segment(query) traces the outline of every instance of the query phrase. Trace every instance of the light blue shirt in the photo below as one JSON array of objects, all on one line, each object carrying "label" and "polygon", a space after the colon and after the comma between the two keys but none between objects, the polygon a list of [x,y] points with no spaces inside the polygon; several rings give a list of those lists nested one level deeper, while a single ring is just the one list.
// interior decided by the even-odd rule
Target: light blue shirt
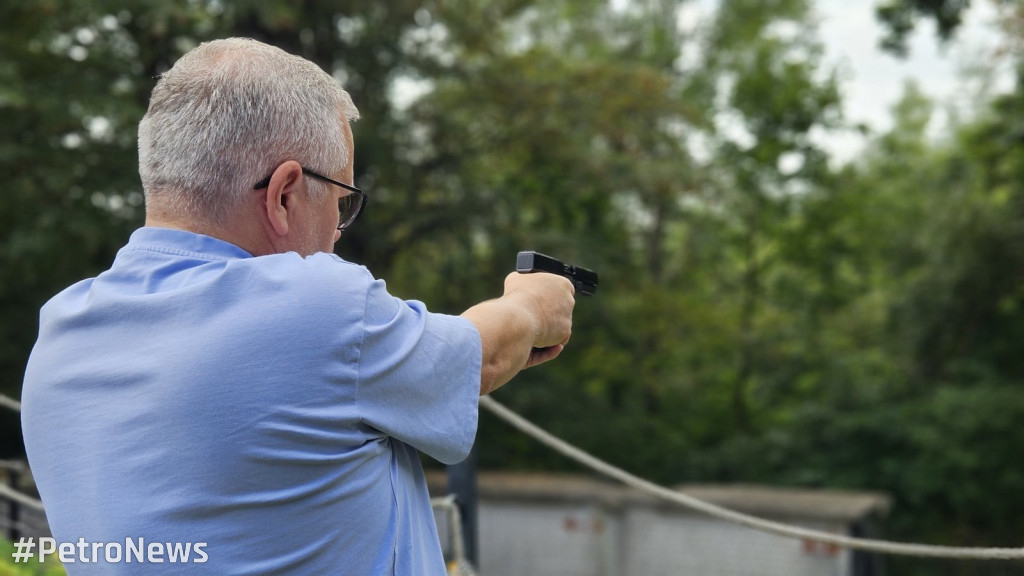
[{"label": "light blue shirt", "polygon": [[190,564],[148,562],[105,562],[110,546],[99,548],[96,564],[91,549],[66,566],[70,574],[149,574],[182,573],[245,574],[442,575],[445,571],[417,449],[446,464],[461,461],[472,447],[477,425],[481,346],[476,328],[464,318],[429,313],[421,302],[397,300],[364,268],[325,253],[303,258],[294,253],[254,257],[236,246],[210,237],[172,229],[140,228],[119,253],[110,270],[65,289],[42,308],[39,335],[25,374],[22,421],[28,457],[56,542],[118,543],[127,557],[125,538],[152,543],[205,543],[206,563],[193,551]]}]

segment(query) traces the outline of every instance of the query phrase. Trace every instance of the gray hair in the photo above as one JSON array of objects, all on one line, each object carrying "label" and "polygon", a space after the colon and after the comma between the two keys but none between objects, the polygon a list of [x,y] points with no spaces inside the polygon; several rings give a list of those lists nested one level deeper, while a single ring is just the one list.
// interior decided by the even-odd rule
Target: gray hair
[{"label": "gray hair", "polygon": [[[147,113],[138,126],[139,171],[148,206],[158,205],[161,211],[195,222],[223,224],[253,189],[253,185],[289,159],[316,171],[333,175],[345,169],[351,157],[340,120],[350,122],[358,118],[358,112],[347,92],[329,75],[310,61],[252,39],[231,38],[204,43],[184,55],[161,77],[153,91]],[[327,187],[312,186],[315,194],[326,194]]]}]

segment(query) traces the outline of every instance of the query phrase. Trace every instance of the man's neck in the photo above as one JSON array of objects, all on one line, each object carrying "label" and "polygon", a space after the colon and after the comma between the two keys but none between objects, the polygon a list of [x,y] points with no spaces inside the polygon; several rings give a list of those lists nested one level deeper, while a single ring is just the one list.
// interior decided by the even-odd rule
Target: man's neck
[{"label": "man's neck", "polygon": [[255,256],[266,254],[272,252],[260,249],[261,243],[252,241],[251,235],[237,233],[227,228],[220,226],[190,222],[164,217],[154,214],[147,214],[144,226],[166,228],[187,231],[212,237],[233,244]]}]

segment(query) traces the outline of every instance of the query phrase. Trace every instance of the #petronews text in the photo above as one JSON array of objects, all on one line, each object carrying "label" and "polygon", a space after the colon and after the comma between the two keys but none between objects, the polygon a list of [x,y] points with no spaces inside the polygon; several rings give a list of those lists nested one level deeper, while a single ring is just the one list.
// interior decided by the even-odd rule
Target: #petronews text
[{"label": "#petronews text", "polygon": [[[58,544],[53,537],[40,537],[38,554],[40,562],[45,562],[47,557],[55,555],[60,562],[67,564],[78,562],[85,563],[105,562],[110,563],[131,562],[146,563],[205,563],[210,558],[204,549],[208,544],[204,542],[192,543],[146,542],[144,538],[125,538],[123,546],[120,542],[103,543],[89,542],[80,537],[77,543],[65,542]],[[23,537],[15,545],[15,551],[11,554],[16,563],[28,560],[36,556],[34,539]]]}]

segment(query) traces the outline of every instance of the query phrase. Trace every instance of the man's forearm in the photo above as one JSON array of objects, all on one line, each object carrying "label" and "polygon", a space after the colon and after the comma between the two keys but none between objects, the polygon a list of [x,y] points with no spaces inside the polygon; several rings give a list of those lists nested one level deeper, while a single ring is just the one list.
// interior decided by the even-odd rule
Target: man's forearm
[{"label": "man's forearm", "polygon": [[465,311],[462,316],[474,323],[480,335],[482,351],[480,395],[488,394],[506,383],[528,364],[532,348],[540,332],[539,319],[525,306],[519,305],[513,297],[506,296],[501,298],[480,303]]}]

